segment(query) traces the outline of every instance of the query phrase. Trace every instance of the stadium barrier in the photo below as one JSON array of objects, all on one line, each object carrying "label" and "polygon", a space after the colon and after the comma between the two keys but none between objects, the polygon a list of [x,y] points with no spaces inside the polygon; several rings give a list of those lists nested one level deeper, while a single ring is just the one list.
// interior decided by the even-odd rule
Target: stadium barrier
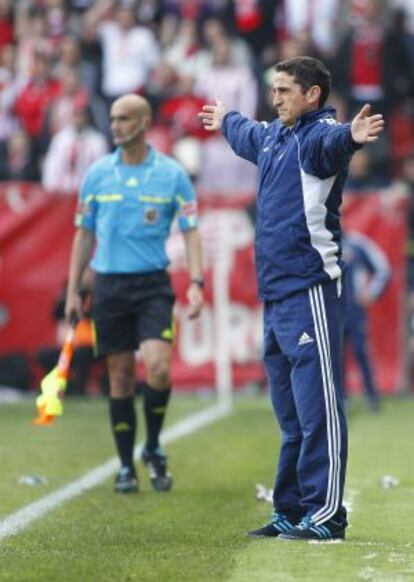
[{"label": "stadium barrier", "polygon": [[[173,282],[177,297],[176,313],[177,333],[173,371],[174,384],[182,390],[216,386],[226,395],[235,386],[244,386],[251,383],[265,385],[265,377],[261,363],[262,343],[262,308],[257,299],[254,269],[253,226],[245,207],[249,199],[233,197],[227,206],[224,197],[202,198],[200,223],[206,266],[206,305],[200,320],[188,321],[185,295],[188,279],[185,269],[184,245],[180,233],[174,228],[168,244]],[[51,315],[54,303],[66,278],[71,244],[74,231],[73,220],[77,196],[45,193],[38,185],[23,183],[3,183],[0,187],[0,272],[2,281],[0,295],[0,355],[22,350],[30,356],[41,346],[55,344],[56,328]],[[393,271],[391,284],[382,298],[369,309],[371,347],[378,383],[382,392],[397,392],[405,383],[404,338],[405,248],[407,234],[406,200],[379,192],[347,194],[344,209],[344,221],[347,228],[363,232],[369,236],[381,247],[391,263]],[[351,359],[348,365],[350,390],[360,390],[359,375]],[[138,353],[138,371],[141,372]]]}]

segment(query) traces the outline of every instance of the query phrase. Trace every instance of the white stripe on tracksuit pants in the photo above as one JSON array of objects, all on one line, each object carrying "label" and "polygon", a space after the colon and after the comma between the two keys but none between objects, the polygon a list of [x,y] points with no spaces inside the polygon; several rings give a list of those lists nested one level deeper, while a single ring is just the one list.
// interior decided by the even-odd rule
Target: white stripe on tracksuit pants
[{"label": "white stripe on tracksuit pants", "polygon": [[317,341],[322,373],[326,415],[328,449],[329,453],[329,471],[326,504],[318,511],[311,516],[315,524],[320,524],[329,519],[335,514],[339,507],[340,499],[339,481],[340,475],[340,450],[341,446],[340,431],[334,382],[333,377],[329,341],[329,331],[327,325],[326,314],[322,290],[320,285],[309,290],[309,294]]},{"label": "white stripe on tracksuit pants", "polygon": [[[340,291],[340,280],[334,280],[288,297],[282,301],[266,302],[264,314],[265,364],[268,375],[273,406],[282,431],[282,441],[274,491],[274,504],[277,511],[311,516],[316,526],[324,523],[336,514],[342,503],[347,451],[347,432],[343,398],[342,376],[343,358],[342,348],[346,309],[346,294]],[[309,338],[305,343],[299,340],[304,334]]]}]

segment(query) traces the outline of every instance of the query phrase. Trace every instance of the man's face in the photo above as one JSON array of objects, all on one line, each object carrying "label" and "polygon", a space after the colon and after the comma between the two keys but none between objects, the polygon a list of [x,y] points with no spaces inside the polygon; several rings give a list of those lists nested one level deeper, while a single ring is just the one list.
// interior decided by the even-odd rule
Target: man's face
[{"label": "man's face", "polygon": [[314,88],[309,89],[305,94],[300,85],[296,82],[294,77],[284,72],[276,72],[272,87],[272,104],[278,113],[280,121],[287,126],[293,126],[298,118],[303,114],[307,112],[318,108],[318,98],[315,102]]},{"label": "man's face", "polygon": [[122,6],[118,7],[116,13],[118,22],[122,29],[127,30],[131,29],[135,23],[135,14],[133,9],[126,6]]},{"label": "man's face", "polygon": [[111,130],[114,144],[123,147],[127,147],[136,143],[142,140],[144,136],[146,127],[146,118],[134,109],[130,108],[125,104],[115,102],[112,107],[111,112]]}]

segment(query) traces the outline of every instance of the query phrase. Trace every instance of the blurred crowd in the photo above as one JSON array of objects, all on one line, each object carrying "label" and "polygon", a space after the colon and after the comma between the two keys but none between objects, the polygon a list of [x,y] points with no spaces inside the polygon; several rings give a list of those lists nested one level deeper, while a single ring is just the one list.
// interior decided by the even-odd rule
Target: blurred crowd
[{"label": "blurred crowd", "polygon": [[332,70],[334,88],[331,101],[337,108],[340,120],[347,120],[361,104],[367,101],[387,116],[387,134],[379,143],[357,155],[351,169],[350,186],[355,189],[384,187],[401,174],[412,187],[414,132],[414,2],[409,0],[253,0],[0,0],[0,180],[41,180],[46,189],[75,192],[88,165],[110,148],[109,109],[112,101],[125,92],[144,93],[153,106],[155,115],[150,140],[163,151],[177,157],[195,179],[200,192],[229,196],[253,192],[255,188],[255,169],[230,152],[221,136],[206,135],[195,116],[203,102],[220,97],[228,107],[262,119],[272,118],[268,95],[273,65],[279,60],[305,54],[322,58]]}]

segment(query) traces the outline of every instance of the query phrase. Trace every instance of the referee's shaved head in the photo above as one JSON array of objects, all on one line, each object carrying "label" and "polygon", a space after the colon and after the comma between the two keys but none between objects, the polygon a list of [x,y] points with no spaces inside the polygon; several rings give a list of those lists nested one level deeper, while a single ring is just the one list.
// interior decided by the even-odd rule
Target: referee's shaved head
[{"label": "referee's shaved head", "polygon": [[134,94],[127,94],[114,101],[111,108],[111,130],[114,144],[123,148],[134,148],[143,144],[145,140],[145,134],[151,124],[152,114],[151,108],[149,103],[144,97]]},{"label": "referee's shaved head", "polygon": [[143,97],[139,95],[135,94],[127,94],[117,99],[113,104],[113,108],[121,109],[129,114],[136,115],[140,117],[152,117],[152,111],[149,102]]}]

